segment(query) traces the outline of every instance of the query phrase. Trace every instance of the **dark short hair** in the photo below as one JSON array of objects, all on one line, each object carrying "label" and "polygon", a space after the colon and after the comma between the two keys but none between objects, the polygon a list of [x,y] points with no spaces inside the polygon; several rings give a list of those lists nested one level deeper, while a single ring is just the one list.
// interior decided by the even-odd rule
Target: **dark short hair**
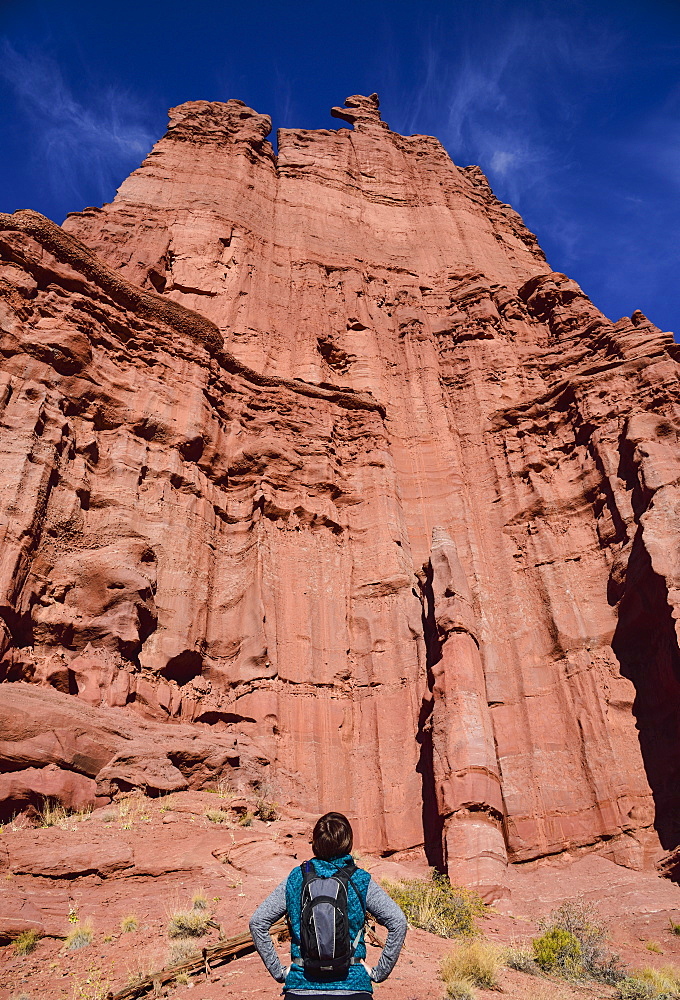
[{"label": "dark short hair", "polygon": [[325,861],[351,852],[353,844],[353,830],[348,820],[343,814],[336,812],[329,812],[318,819],[314,827],[312,838],[312,845],[314,856]]}]

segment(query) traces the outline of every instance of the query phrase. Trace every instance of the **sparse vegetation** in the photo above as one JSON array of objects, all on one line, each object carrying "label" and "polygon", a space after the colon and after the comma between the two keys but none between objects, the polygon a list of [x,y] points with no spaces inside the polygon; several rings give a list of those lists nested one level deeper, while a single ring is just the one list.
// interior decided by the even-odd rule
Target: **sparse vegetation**
[{"label": "sparse vegetation", "polygon": [[192,910],[190,911],[178,911],[172,915],[168,928],[168,936],[171,938],[181,938],[200,937],[207,933],[210,921],[210,914],[206,912],[198,910]]},{"label": "sparse vegetation", "polygon": [[215,790],[219,797],[227,800],[235,797],[237,793],[231,786],[228,780],[222,778],[217,784]]},{"label": "sparse vegetation", "polygon": [[649,940],[645,942],[645,948],[652,953],[663,954],[663,950],[657,941]]},{"label": "sparse vegetation", "polygon": [[484,904],[478,894],[466,888],[451,885],[447,878],[433,871],[430,878],[396,881],[382,880],[382,886],[401,908],[410,924],[443,937],[470,936],[477,933],[475,918],[482,915],[485,910]]},{"label": "sparse vegetation", "polygon": [[442,960],[440,974],[445,983],[466,983],[486,989],[492,989],[497,986],[498,973],[503,964],[503,953],[500,947],[491,942],[480,939],[464,941]]},{"label": "sparse vegetation", "polygon": [[277,807],[276,803],[269,801],[265,798],[258,798],[255,810],[255,815],[260,819],[266,822],[274,822],[278,817]]},{"label": "sparse vegetation", "polygon": [[190,981],[190,976],[186,973],[179,973],[176,977],[175,982],[179,985],[187,985]]},{"label": "sparse vegetation", "polygon": [[57,826],[63,829],[75,829],[75,824],[81,821],[90,815],[91,810],[67,810],[62,804],[51,799],[46,799],[41,809],[38,814],[38,825],[42,828],[47,828]]},{"label": "sparse vegetation", "polygon": [[226,811],[220,809],[216,810],[207,810],[204,814],[209,821],[216,824],[226,824],[230,822],[231,818],[230,814]]},{"label": "sparse vegetation", "polygon": [[669,917],[670,932],[675,935],[680,936],[680,923],[675,922]]},{"label": "sparse vegetation", "polygon": [[240,826],[246,827],[250,827],[255,817],[251,811],[248,810],[240,816],[238,822]]},{"label": "sparse vegetation", "polygon": [[175,941],[170,948],[167,965],[172,966],[182,963],[190,958],[195,958],[199,954],[193,941],[180,939]]},{"label": "sparse vegetation", "polygon": [[506,966],[521,972],[528,974],[535,975],[539,974],[540,970],[535,960],[534,955],[533,948],[523,943],[518,944],[513,944],[506,949],[504,958]]},{"label": "sparse vegetation", "polygon": [[84,980],[74,982],[72,989],[72,996],[73,1000],[104,1000],[110,995],[111,987],[111,982],[103,978],[103,972],[99,969],[93,967],[88,970],[88,972]]},{"label": "sparse vegetation", "polygon": [[545,971],[552,971],[569,978],[590,978],[613,984],[623,978],[619,957],[604,946],[606,931],[593,906],[583,902],[567,902],[552,913],[540,926],[544,933],[532,942],[535,961]]},{"label": "sparse vegetation", "polygon": [[66,950],[76,950],[88,946],[92,941],[95,934],[90,921],[85,921],[83,924],[77,923],[66,937],[64,946]]},{"label": "sparse vegetation", "polygon": [[473,983],[467,980],[452,980],[446,981],[446,995],[449,1000],[473,1000],[476,995]]},{"label": "sparse vegetation", "polygon": [[664,1000],[680,997],[680,968],[672,965],[666,965],[659,968],[646,967],[633,973],[632,977],[651,987],[653,991],[652,996]]},{"label": "sparse vegetation", "polygon": [[618,1000],[654,1000],[658,995],[651,984],[632,976],[626,976],[617,984],[616,993]]},{"label": "sparse vegetation", "polygon": [[138,928],[138,919],[133,915],[127,915],[121,919],[120,927],[121,933],[128,933],[136,931]]},{"label": "sparse vegetation", "polygon": [[33,929],[29,929],[20,933],[14,940],[14,950],[17,955],[27,955],[34,951],[41,936],[37,930]]},{"label": "sparse vegetation", "polygon": [[122,828],[127,830],[132,829],[135,823],[151,823],[150,806],[147,798],[140,790],[136,790],[124,796],[118,803],[118,814]]},{"label": "sparse vegetation", "polygon": [[203,891],[199,891],[192,897],[192,909],[200,911],[207,910],[209,906],[208,900]]}]

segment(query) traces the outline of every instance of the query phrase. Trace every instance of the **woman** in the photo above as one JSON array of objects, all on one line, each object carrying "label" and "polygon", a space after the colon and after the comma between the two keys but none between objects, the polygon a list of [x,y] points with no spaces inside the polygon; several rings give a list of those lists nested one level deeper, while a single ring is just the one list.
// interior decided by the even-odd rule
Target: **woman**
[{"label": "woman", "polygon": [[[341,813],[331,812],[321,817],[315,825],[312,838],[313,860],[295,868],[258,908],[250,920],[250,930],[256,947],[267,969],[276,981],[284,984],[284,994],[288,999],[323,1000],[339,996],[344,1000],[371,1000],[373,982],[381,982],[388,977],[397,961],[406,934],[407,922],[400,908],[372,879],[368,872],[354,866],[351,856],[353,833],[349,821]],[[348,923],[344,931],[349,943],[348,968],[323,973],[323,960],[314,952],[314,941],[309,945],[310,914],[317,905],[317,935],[323,936],[329,913],[334,921],[332,934],[342,934],[343,916],[336,911],[345,909]],[[388,938],[377,965],[373,969],[367,965],[363,929],[367,912],[388,929]],[[291,964],[283,967],[271,941],[269,929],[285,913],[288,917],[291,933]],[[333,887],[333,900],[329,895],[329,886]]]}]

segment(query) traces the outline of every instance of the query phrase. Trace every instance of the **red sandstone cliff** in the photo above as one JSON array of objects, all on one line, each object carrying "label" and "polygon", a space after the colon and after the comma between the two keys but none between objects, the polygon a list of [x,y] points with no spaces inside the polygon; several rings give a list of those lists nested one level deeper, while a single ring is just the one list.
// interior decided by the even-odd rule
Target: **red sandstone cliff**
[{"label": "red sandstone cliff", "polygon": [[[198,787],[229,771],[240,781],[260,781],[312,812],[338,807],[351,815],[365,848],[393,852],[424,843],[432,861],[493,893],[506,865],[576,848],[594,849],[630,867],[644,867],[680,841],[680,662],[676,621],[680,605],[678,368],[673,341],[638,313],[613,325],[565,275],[552,273],[535,239],[512,209],[496,200],[478,167],[457,168],[435,138],[396,135],[381,121],[376,95],[350,98],[332,113],[354,129],[279,132],[278,156],[266,140],[271,121],[240,104],[193,102],[172,110],[169,131],[109,205],[70,216],[62,229],[28,211],[0,217],[2,402],[0,516],[2,520],[3,710],[14,720],[14,699],[27,720],[0,733],[6,811],[53,793],[105,798],[117,787]],[[110,760],[82,753],[66,733],[107,733]]]}]

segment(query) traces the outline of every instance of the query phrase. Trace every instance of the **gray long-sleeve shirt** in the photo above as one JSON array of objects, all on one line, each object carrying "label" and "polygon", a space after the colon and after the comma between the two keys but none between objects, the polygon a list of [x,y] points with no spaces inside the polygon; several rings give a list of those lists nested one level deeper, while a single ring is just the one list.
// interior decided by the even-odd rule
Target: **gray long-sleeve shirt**
[{"label": "gray long-sleeve shirt", "polygon": [[[407,930],[407,921],[401,909],[387,894],[384,890],[371,879],[368,885],[366,900],[366,909],[379,923],[388,929],[388,937],[379,960],[372,971],[371,978],[374,982],[382,982],[387,978],[393,969],[399,956]],[[263,901],[251,918],[249,926],[255,946],[267,969],[277,982],[284,982],[284,969],[274,948],[269,931],[270,927],[286,913],[286,879]],[[330,996],[338,991],[328,991]]]}]

